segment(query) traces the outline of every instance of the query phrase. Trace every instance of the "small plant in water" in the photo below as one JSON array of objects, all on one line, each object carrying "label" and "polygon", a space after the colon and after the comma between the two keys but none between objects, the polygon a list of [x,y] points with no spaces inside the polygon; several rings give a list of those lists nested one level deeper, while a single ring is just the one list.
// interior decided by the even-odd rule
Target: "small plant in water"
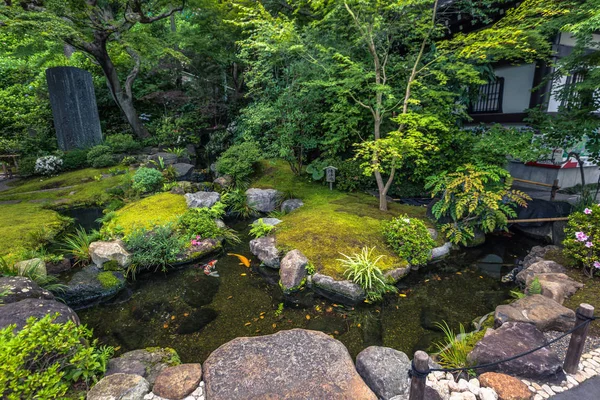
[{"label": "small plant in water", "polygon": [[278,317],[282,315],[284,307],[284,303],[282,302],[280,303],[279,303],[277,308],[274,313],[275,317]]},{"label": "small plant in water", "polygon": [[252,224],[252,227],[249,233],[251,235],[255,238],[258,238],[266,236],[274,230],[275,226],[266,224],[263,220],[262,217]]},{"label": "small plant in water", "polygon": [[436,344],[438,352],[438,359],[440,364],[445,368],[463,368],[469,366],[467,359],[468,354],[472,350],[468,340],[470,335],[465,332],[465,328],[461,323],[459,326],[459,333],[457,336],[444,320],[442,323],[435,323],[436,326],[441,329],[445,336],[444,340]]},{"label": "small plant in water", "polygon": [[346,268],[344,274],[346,277],[362,287],[365,291],[366,295],[366,301],[370,302],[382,300],[384,294],[388,292],[397,292],[397,288],[387,283],[386,279],[377,264],[384,256],[379,256],[375,257],[373,254],[374,248],[363,247],[361,253],[350,256],[340,253],[345,259],[338,259]]},{"label": "small plant in water", "polygon": [[74,233],[69,235],[64,239],[63,250],[73,255],[75,259],[74,266],[84,266],[88,264],[91,258],[90,256],[89,249],[90,244],[96,239],[97,235],[93,234],[89,234],[80,226]]}]

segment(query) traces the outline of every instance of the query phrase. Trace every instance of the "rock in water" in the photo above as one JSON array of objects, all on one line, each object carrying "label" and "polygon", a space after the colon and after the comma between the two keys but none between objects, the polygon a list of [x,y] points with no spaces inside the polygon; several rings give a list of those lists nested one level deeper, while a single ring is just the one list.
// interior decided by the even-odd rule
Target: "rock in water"
[{"label": "rock in water", "polygon": [[346,304],[355,305],[365,300],[366,295],[364,290],[357,284],[348,280],[338,281],[329,276],[317,273],[312,276],[312,287],[315,292],[335,302],[340,302]]},{"label": "rock in water", "polygon": [[250,248],[251,253],[258,257],[259,260],[266,266],[273,268],[279,268],[280,264],[279,255],[279,251],[276,247],[276,242],[274,237],[270,236],[254,239],[249,242]]},{"label": "rock in water", "polygon": [[531,284],[535,278],[537,278],[542,288],[542,295],[551,298],[560,304],[562,304],[566,298],[568,298],[573,295],[576,291],[584,286],[583,284],[572,279],[563,273],[542,273],[532,276],[528,276],[526,283],[528,287]]},{"label": "rock in water", "polygon": [[[509,358],[545,344],[546,342],[544,335],[532,324],[519,322],[506,322],[499,328],[490,332],[480,341],[476,345],[468,356],[468,361],[473,365],[492,363]],[[496,371],[525,378],[544,380],[557,377],[562,372],[562,365],[555,352],[547,347],[514,360],[499,364],[488,369],[485,371]]]},{"label": "rock in water", "polygon": [[217,202],[220,200],[220,194],[216,192],[197,192],[195,193],[191,193],[185,194],[185,197],[188,208],[209,208],[213,206]]},{"label": "rock in water", "polygon": [[200,364],[181,364],[181,365],[170,367],[162,371],[155,381],[153,388],[153,393],[165,399],[174,400],[178,400],[183,399],[197,389],[200,383],[202,376],[202,368]]},{"label": "rock in water", "polygon": [[259,220],[262,220],[263,223],[268,226],[275,226],[283,222],[282,220],[275,218],[261,218],[254,221],[253,221],[252,225],[257,224]]},{"label": "rock in water", "polygon": [[19,276],[9,276],[5,277],[0,277],[0,293],[4,293],[0,298],[2,304],[8,304],[17,302],[28,298],[37,299],[54,300],[54,295],[48,291],[40,287],[39,285],[28,278]]},{"label": "rock in water", "polygon": [[356,369],[366,383],[378,397],[384,400],[388,400],[395,396],[407,395],[410,385],[408,372],[411,368],[411,363],[407,355],[399,351],[390,348],[377,346],[370,346],[358,354],[356,360]]},{"label": "rock in water", "polygon": [[74,274],[61,296],[67,304],[76,309],[88,307],[110,299],[119,293],[126,285],[126,280],[123,274],[118,271],[103,271],[94,265],[88,265],[78,272]]},{"label": "rock in water", "polygon": [[575,312],[561,305],[550,298],[539,294],[524,297],[508,305],[501,305],[496,308],[494,317],[496,327],[510,321],[532,323],[542,332],[553,330],[565,332],[574,327],[575,319]]},{"label": "rock in water", "polygon": [[281,193],[274,189],[261,189],[251,188],[246,191],[247,203],[255,208],[258,212],[268,213],[273,211],[277,208],[277,204],[281,196]]},{"label": "rock in water", "polygon": [[60,313],[55,322],[58,323],[65,323],[70,320],[79,325],[79,319],[76,313],[70,308],[64,304],[54,300],[40,299],[25,299],[20,301],[4,305],[0,307],[0,329],[4,328],[12,324],[16,324],[15,332],[21,330],[25,325],[28,318],[33,317],[40,319],[49,314]]},{"label": "rock in water", "polygon": [[193,173],[194,167],[194,165],[185,163],[176,163],[172,165],[176,172],[176,180],[179,181],[189,181],[191,178]]},{"label": "rock in water", "polygon": [[320,399],[374,400],[378,399],[364,382],[356,371],[349,353],[342,343],[320,332],[294,329],[265,336],[237,338],[221,346],[210,355],[203,365],[204,379],[206,386],[206,397],[211,400],[267,399],[272,400],[282,399],[291,400]]},{"label": "rock in water", "polygon": [[146,394],[150,393],[150,385],[148,381],[139,375],[119,373],[107,376],[100,380],[87,394],[87,400],[142,400]]},{"label": "rock in water", "polygon": [[116,261],[121,268],[125,268],[128,267],[131,261],[131,256],[125,247],[125,244],[119,240],[113,241],[102,241],[92,242],[89,246],[89,252],[93,263],[102,269],[103,264],[110,261]]},{"label": "rock in water", "polygon": [[298,249],[288,252],[286,255],[281,261],[280,272],[281,283],[283,287],[284,291],[293,291],[299,289],[306,276],[306,267],[308,264],[308,260]]}]

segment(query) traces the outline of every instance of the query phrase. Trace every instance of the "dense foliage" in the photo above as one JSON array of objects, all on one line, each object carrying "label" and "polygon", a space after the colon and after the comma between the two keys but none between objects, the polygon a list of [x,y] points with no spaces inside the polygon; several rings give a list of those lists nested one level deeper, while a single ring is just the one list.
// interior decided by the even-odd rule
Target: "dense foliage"
[{"label": "dense foliage", "polygon": [[412,265],[422,265],[427,263],[431,256],[431,251],[435,244],[426,226],[421,220],[414,218],[409,218],[404,214],[384,224],[383,233],[388,244],[399,256],[407,261]]},{"label": "dense foliage", "polygon": [[242,142],[244,143],[234,145],[225,151],[217,161],[216,166],[217,172],[223,175],[230,175],[234,181],[238,186],[246,181],[254,173],[257,162],[262,158],[261,152],[255,143],[251,142]]},{"label": "dense foliage", "polygon": [[592,276],[600,269],[600,252],[597,250],[600,246],[600,205],[595,204],[581,212],[573,213],[569,218],[568,224],[565,230],[566,237],[563,243],[564,248],[563,253],[572,260],[574,264],[582,268],[587,275]]},{"label": "dense foliage", "polygon": [[156,169],[144,167],[140,167],[135,173],[132,179],[133,183],[132,188],[142,193],[146,193],[156,191],[161,187],[164,181],[164,177],[162,173]]},{"label": "dense foliage", "polygon": [[173,226],[169,225],[156,226],[149,230],[145,228],[138,228],[124,238],[128,251],[132,253],[131,264],[127,270],[128,275],[134,277],[140,270],[151,269],[166,271],[170,265],[176,262],[178,258],[182,253],[187,243],[181,236],[179,236]]}]

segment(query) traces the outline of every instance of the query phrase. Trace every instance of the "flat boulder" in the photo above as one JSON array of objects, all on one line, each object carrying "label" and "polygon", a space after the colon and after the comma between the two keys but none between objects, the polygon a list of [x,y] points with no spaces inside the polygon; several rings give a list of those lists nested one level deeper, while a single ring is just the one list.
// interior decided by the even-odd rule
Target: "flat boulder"
[{"label": "flat boulder", "polygon": [[507,322],[521,322],[533,324],[542,332],[551,331],[560,331],[565,332],[574,327],[575,319],[575,312],[565,307],[548,297],[538,294],[528,296],[506,305],[497,306],[494,316],[496,327],[500,326]]},{"label": "flat boulder", "polygon": [[174,163],[173,167],[176,173],[174,178],[178,181],[189,181],[191,178],[193,174],[194,169],[194,165],[186,163]]},{"label": "flat boulder", "polygon": [[197,389],[202,378],[202,368],[200,364],[181,364],[181,365],[170,367],[163,370],[157,377],[153,387],[153,394],[169,400],[180,400],[189,395]]},{"label": "flat boulder", "polygon": [[281,193],[274,189],[263,189],[251,188],[246,191],[247,203],[255,208],[258,212],[268,213],[274,211],[277,207],[277,205],[281,197]]},{"label": "flat boulder", "polygon": [[127,251],[124,243],[120,240],[113,241],[102,241],[92,242],[89,246],[89,252],[93,263],[102,269],[103,264],[110,261],[116,261],[121,268],[127,268],[131,262],[131,254]]},{"label": "flat boulder", "polygon": [[0,298],[0,304],[8,304],[17,302],[26,299],[37,299],[54,300],[54,295],[48,291],[42,288],[36,283],[27,277],[17,276],[8,276],[6,277],[0,277],[0,293],[4,293]]},{"label": "flat boulder", "polygon": [[537,274],[544,273],[563,273],[567,271],[563,266],[559,264],[554,261],[548,260],[540,260],[533,263],[519,272],[516,276],[516,281],[520,284],[525,285],[529,277],[533,277]]},{"label": "flat boulder", "polygon": [[534,246],[525,257],[523,261],[523,268],[527,268],[536,262],[543,260],[549,251],[557,251],[561,249],[557,246],[551,245],[546,246]]},{"label": "flat boulder", "polygon": [[261,218],[254,221],[253,221],[252,225],[256,224],[261,220],[266,225],[271,226],[275,226],[283,222],[283,221],[277,218]]},{"label": "flat boulder", "polygon": [[280,280],[284,291],[289,292],[299,289],[306,277],[306,267],[309,261],[300,251],[296,249],[287,253],[281,261],[280,268]]},{"label": "flat boulder", "polygon": [[265,336],[237,338],[221,346],[210,355],[203,365],[206,398],[213,400],[267,399],[272,400],[284,399],[288,400],[323,399],[376,400],[376,396],[363,381],[357,372],[348,351],[342,343],[321,332],[298,329],[292,329]]},{"label": "flat boulder", "polygon": [[61,298],[70,306],[76,309],[79,309],[95,305],[112,298],[120,292],[126,285],[126,280],[122,272],[118,271],[104,271],[94,265],[88,265],[81,270],[74,274],[67,284],[67,288],[61,293]]},{"label": "flat boulder", "polygon": [[150,392],[150,383],[140,375],[119,373],[106,376],[93,386],[86,396],[87,400],[143,400],[145,395]]},{"label": "flat boulder", "polygon": [[534,395],[520,379],[504,374],[491,372],[487,372],[479,376],[480,385],[485,388],[490,388],[494,390],[498,396],[498,400],[528,400],[532,399]]},{"label": "flat boulder", "polygon": [[411,268],[410,266],[406,266],[408,267],[403,267],[397,268],[387,271],[384,275],[385,278],[388,279],[394,283],[396,283],[406,276],[410,272]]},{"label": "flat boulder", "polygon": [[365,382],[380,399],[388,400],[396,396],[403,396],[408,394],[410,384],[409,371],[411,368],[411,362],[405,353],[390,348],[378,346],[370,346],[359,353],[356,358],[356,369]]},{"label": "flat boulder", "polygon": [[209,208],[219,201],[221,197],[219,193],[215,192],[204,192],[200,191],[202,192],[190,193],[185,194],[186,203],[188,208]]},{"label": "flat boulder", "polygon": [[338,281],[329,276],[317,273],[312,276],[312,287],[315,292],[335,302],[353,305],[363,302],[366,297],[363,289],[357,284],[351,281],[347,280]]},{"label": "flat boulder", "polygon": [[281,205],[281,211],[285,213],[288,213],[297,209],[303,206],[305,204],[299,199],[289,199],[284,201]]},{"label": "flat boulder", "polygon": [[250,248],[251,253],[255,255],[264,265],[273,268],[279,268],[280,264],[280,253],[276,246],[276,242],[274,237],[269,236],[254,239],[249,242]]},{"label": "flat boulder", "polygon": [[12,324],[16,324],[15,332],[21,330],[25,325],[28,318],[33,317],[40,319],[49,314],[53,315],[57,313],[59,314],[55,321],[57,323],[65,323],[70,320],[79,325],[80,321],[76,313],[71,308],[64,304],[55,300],[43,299],[37,299],[30,298],[3,305],[0,308],[0,330]]},{"label": "flat boulder", "polygon": [[132,374],[141,376],[147,380],[152,386],[159,374],[165,369],[179,364],[179,358],[175,350],[168,348],[152,348],[150,349],[141,349],[128,352],[121,355],[120,357],[111,359],[108,364],[105,376],[116,374]]},{"label": "flat boulder", "polygon": [[[492,363],[506,359],[546,344],[545,336],[533,324],[518,322],[506,322],[497,329],[488,331],[483,339],[477,343],[466,359],[472,365],[476,365]],[[539,380],[546,380],[555,378],[562,374],[562,364],[555,352],[547,347],[546,347],[525,356],[487,368],[484,372],[499,372],[511,375]]]},{"label": "flat boulder", "polygon": [[17,271],[19,275],[26,275],[33,274],[41,276],[46,278],[47,274],[46,263],[42,259],[38,258],[34,258],[32,259],[26,260],[18,262],[14,265],[15,270]]},{"label": "flat boulder", "polygon": [[572,279],[564,273],[542,273],[527,277],[526,283],[528,287],[534,279],[537,278],[542,288],[542,295],[551,298],[560,304],[562,304],[565,299],[573,295],[576,291],[584,286],[583,284]]}]

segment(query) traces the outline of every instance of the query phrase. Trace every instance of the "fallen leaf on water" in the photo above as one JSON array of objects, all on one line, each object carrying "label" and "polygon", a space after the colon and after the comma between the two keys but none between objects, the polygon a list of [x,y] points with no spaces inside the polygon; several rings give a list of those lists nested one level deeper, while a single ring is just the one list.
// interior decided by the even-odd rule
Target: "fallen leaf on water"
[{"label": "fallen leaf on water", "polygon": [[232,299],[233,297],[234,296],[231,296],[227,297],[227,299]]},{"label": "fallen leaf on water", "polygon": [[245,326],[250,326],[251,324],[251,322],[247,322],[246,324],[245,322]]},{"label": "fallen leaf on water", "polygon": [[339,333],[340,332],[336,330],[335,332],[334,330],[334,334],[338,335]]},{"label": "fallen leaf on water", "polygon": [[[262,330],[258,329],[254,332],[256,333],[260,333],[261,331]],[[240,265],[241,265],[241,264],[240,263]]]},{"label": "fallen leaf on water", "polygon": [[399,297],[403,297],[403,298],[407,297],[407,295],[403,293],[401,293],[400,292]]},{"label": "fallen leaf on water", "polygon": [[480,279],[483,279],[483,276],[479,276]]},{"label": "fallen leaf on water", "polygon": [[333,308],[332,307],[328,307],[325,311],[329,313],[333,311]]},{"label": "fallen leaf on water", "polygon": [[308,320],[312,319],[311,318],[310,315],[306,315],[305,319],[306,318]]},{"label": "fallen leaf on water", "polygon": [[262,316],[266,314],[266,312],[261,312],[260,315]]},{"label": "fallen leaf on water", "polygon": [[424,280],[424,282],[429,282],[429,279],[425,279],[427,280]]},{"label": "fallen leaf on water", "polygon": [[165,323],[163,326],[164,329],[167,329],[169,325],[167,324],[169,323]]},{"label": "fallen leaf on water", "polygon": [[361,325],[360,323],[356,325],[358,326],[356,327],[359,327],[360,329]]},{"label": "fallen leaf on water", "polygon": [[188,317],[189,315],[189,313],[184,313],[184,317]]},{"label": "fallen leaf on water", "polygon": [[462,275],[462,273],[460,272],[456,272],[457,275]]},{"label": "fallen leaf on water", "polygon": [[246,276],[247,274],[246,273],[242,273],[242,274],[239,275],[241,276]]},{"label": "fallen leaf on water", "polygon": [[276,328],[277,326],[274,322],[272,325],[272,328]]},{"label": "fallen leaf on water", "polygon": [[177,317],[173,315],[172,317],[171,315],[171,320],[175,320],[176,318]]},{"label": "fallen leaf on water", "polygon": [[396,309],[399,309],[399,306],[396,305]]},{"label": "fallen leaf on water", "polygon": [[260,315],[260,319],[264,319],[264,315]]},{"label": "fallen leaf on water", "polygon": [[118,346],[113,349],[116,351],[120,350],[121,346]]}]

